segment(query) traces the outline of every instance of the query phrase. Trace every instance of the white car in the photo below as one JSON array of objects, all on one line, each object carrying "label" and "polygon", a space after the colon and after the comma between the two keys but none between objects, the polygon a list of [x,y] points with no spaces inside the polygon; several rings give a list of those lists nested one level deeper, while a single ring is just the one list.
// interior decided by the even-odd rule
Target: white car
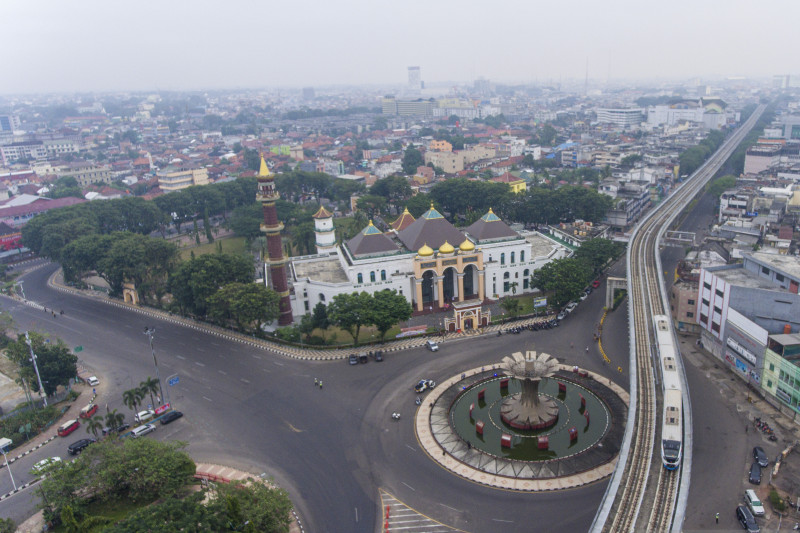
[{"label": "white car", "polygon": [[92,376],[87,379],[87,383],[91,386],[95,386],[99,385],[100,381],[99,380],[96,376]]},{"label": "white car", "polygon": [[432,340],[427,340],[425,344],[426,348],[431,351],[435,352],[439,350],[439,344]]},{"label": "white car", "polygon": [[147,421],[151,419],[155,416],[155,412],[149,408],[148,410],[141,411],[136,414],[135,419],[137,422],[142,423]]},{"label": "white car", "polygon": [[566,306],[565,310],[567,313],[571,313],[577,307],[577,303],[573,302],[571,302]]},{"label": "white car", "polygon": [[131,435],[132,438],[137,438],[145,435],[155,431],[156,430],[156,426],[152,424],[144,424],[132,430]]},{"label": "white car", "polygon": [[54,457],[46,458],[34,464],[32,469],[38,474],[44,473],[52,466],[61,462],[61,458],[56,456]]}]

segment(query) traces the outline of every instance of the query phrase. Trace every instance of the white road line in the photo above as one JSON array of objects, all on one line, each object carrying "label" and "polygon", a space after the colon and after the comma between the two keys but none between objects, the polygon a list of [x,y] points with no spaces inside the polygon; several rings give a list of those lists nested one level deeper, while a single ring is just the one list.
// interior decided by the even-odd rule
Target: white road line
[{"label": "white road line", "polygon": [[401,483],[409,488],[413,491],[417,491],[414,488],[404,482],[401,482]]},{"label": "white road line", "polygon": [[406,447],[415,452],[416,452],[416,449],[413,447],[407,444],[405,444]]},{"label": "white road line", "polygon": [[196,361],[195,361],[195,364],[199,366],[203,367],[206,365],[200,362]]},{"label": "white road line", "polygon": [[213,402],[213,400],[205,396],[202,396],[204,399],[210,402]]},{"label": "white road line", "polygon": [[246,379],[242,378],[240,378],[240,382],[241,381],[248,384],[250,383],[250,381]]},{"label": "white road line", "polygon": [[276,361],[273,361],[273,365],[274,364],[278,366],[284,366],[284,364],[280,362]]},{"label": "white road line", "polygon": [[499,522],[510,523],[514,523],[514,521],[509,520],[499,519],[493,518],[492,521]]},{"label": "white road line", "polygon": [[262,357],[257,355],[251,354],[251,356],[255,358],[260,360],[261,358],[262,360]]},{"label": "white road line", "polygon": [[228,375],[227,374],[226,372],[222,370],[218,370],[218,372],[224,375]]},{"label": "white road line", "polygon": [[453,511],[458,512],[460,511],[456,509],[441,503],[440,504],[440,505]]},{"label": "white road line", "polygon": [[197,351],[204,352],[207,350],[201,349],[203,348],[196,347],[195,350]]},{"label": "white road line", "polygon": [[186,357],[181,355],[177,355],[176,357],[182,360],[185,360],[186,358]]}]

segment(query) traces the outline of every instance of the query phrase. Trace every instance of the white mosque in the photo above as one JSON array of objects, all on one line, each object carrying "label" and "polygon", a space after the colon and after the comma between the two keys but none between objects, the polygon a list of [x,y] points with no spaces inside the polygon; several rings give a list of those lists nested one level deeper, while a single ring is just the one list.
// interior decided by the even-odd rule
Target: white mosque
[{"label": "white mosque", "polygon": [[476,222],[460,231],[432,207],[416,220],[406,209],[385,234],[371,223],[348,242],[337,245],[332,214],[322,206],[314,216],[317,254],[288,259],[288,271],[292,311],[295,318],[308,313],[320,302],[327,304],[338,294],[365,291],[370,293],[393,288],[411,303],[416,313],[453,309],[453,315],[443,321],[448,331],[488,324],[489,316],[482,304],[509,295],[536,292],[530,282],[532,273],[554,259],[566,257],[571,251],[557,242],[535,231],[515,232],[490,210]]}]

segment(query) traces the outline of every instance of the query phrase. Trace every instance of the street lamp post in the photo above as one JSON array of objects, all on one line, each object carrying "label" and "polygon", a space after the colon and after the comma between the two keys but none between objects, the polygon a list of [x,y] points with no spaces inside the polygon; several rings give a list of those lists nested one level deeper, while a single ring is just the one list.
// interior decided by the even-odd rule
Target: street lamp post
[{"label": "street lamp post", "polygon": [[24,292],[23,281],[17,281],[17,284],[21,292],[24,301],[26,298]]},{"label": "street lamp post", "polygon": [[155,330],[154,328],[148,328],[146,325],[144,329],[144,334],[149,337],[149,342],[154,363],[156,374],[157,379],[159,384],[160,396],[162,403],[165,398],[163,391],[162,383],[160,377],[156,356],[154,351],[153,342],[153,337]]},{"label": "street lamp post", "polygon": [[0,438],[0,450],[4,456],[6,469],[8,470],[15,492],[17,489],[12,473],[11,473],[6,454],[6,448],[12,444],[12,440],[7,438]]},{"label": "street lamp post", "polygon": [[25,335],[27,345],[28,343],[31,358],[35,371],[38,381],[40,389],[40,394],[43,398],[43,403],[44,407],[47,407],[47,395],[45,394],[43,385],[38,368],[35,355],[32,347],[32,343],[29,334],[26,330]]}]

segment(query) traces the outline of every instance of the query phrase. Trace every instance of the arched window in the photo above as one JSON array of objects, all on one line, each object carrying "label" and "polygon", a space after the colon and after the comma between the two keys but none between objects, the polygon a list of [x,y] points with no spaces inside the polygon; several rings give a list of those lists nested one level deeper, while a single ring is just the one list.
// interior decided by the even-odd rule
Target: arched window
[{"label": "arched window", "polygon": [[370,274],[370,280],[371,282],[375,282],[376,280],[375,272],[373,271],[371,271]]},{"label": "arched window", "polygon": [[505,272],[504,275],[504,279],[508,279],[510,278],[510,274],[509,272]]},{"label": "arched window", "polygon": [[505,253],[501,253],[500,256],[500,264],[503,265],[505,264]]},{"label": "arched window", "polygon": [[513,250],[510,255],[510,263],[514,264],[513,263],[515,262],[515,253]]},{"label": "arched window", "polygon": [[525,260],[525,251],[520,251],[520,262],[524,262]]},{"label": "arched window", "polygon": [[363,282],[363,277],[362,273],[358,273],[357,276],[357,282],[358,284],[362,284]]},{"label": "arched window", "polygon": [[386,272],[385,270],[381,270],[381,281],[385,281],[386,279]]},{"label": "arched window", "polygon": [[326,299],[324,294],[320,292],[319,297],[320,302],[325,302]]}]

